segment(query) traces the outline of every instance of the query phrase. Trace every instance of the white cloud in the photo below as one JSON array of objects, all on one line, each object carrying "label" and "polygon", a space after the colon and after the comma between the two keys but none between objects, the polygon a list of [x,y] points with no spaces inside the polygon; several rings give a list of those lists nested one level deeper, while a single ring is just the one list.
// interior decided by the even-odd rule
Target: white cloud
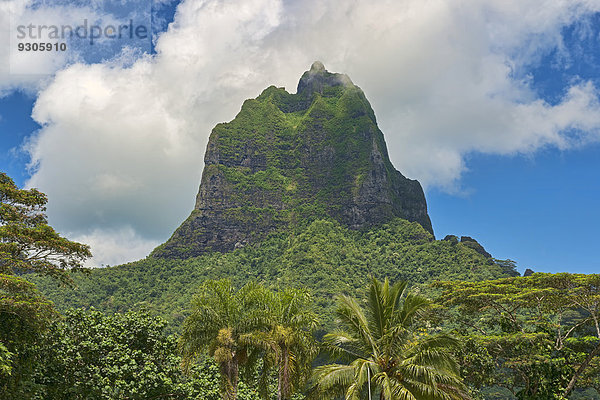
[{"label": "white cloud", "polygon": [[103,229],[96,229],[89,233],[74,236],[70,239],[90,245],[94,252],[94,258],[87,261],[85,266],[90,267],[108,266],[120,264],[125,260],[137,260],[146,257],[154,247],[161,243],[141,237],[135,230],[130,227],[123,227],[117,230]]},{"label": "white cloud", "polygon": [[[538,1],[476,0],[351,1],[317,0],[291,1],[266,0],[210,1],[186,0],[178,6],[175,21],[156,43],[157,54],[120,67],[118,61],[96,65],[75,64],[57,74],[53,82],[40,94],[33,115],[44,127],[28,146],[36,169],[29,183],[48,193],[50,221],[63,231],[73,234],[93,240],[98,263],[117,262],[140,256],[114,249],[145,249],[165,239],[191,211],[201,172],[203,151],[213,124],[232,119],[244,99],[255,96],[271,83],[293,91],[301,73],[316,59],[323,61],[329,70],[348,73],[370,99],[388,143],[392,160],[403,173],[424,183],[454,189],[465,167],[464,155],[473,152],[502,154],[531,153],[547,145],[566,148],[598,140],[600,123],[597,89],[589,82],[575,81],[558,104],[547,104],[532,91],[527,80],[516,74],[554,48],[563,51],[561,28],[600,8],[599,1],[550,1],[541,6]],[[99,252],[103,236],[125,230],[132,235],[123,235]]]},{"label": "white cloud", "polygon": [[91,227],[119,228],[123,225],[132,226],[135,230],[153,238],[161,237],[174,228],[193,203],[195,188],[199,178],[202,149],[201,138],[194,135],[197,124],[190,118],[185,118],[185,112],[193,113],[193,108],[180,109],[163,95],[168,89],[168,81],[151,83],[154,79],[152,61],[139,61],[130,69],[124,71],[102,65],[86,66],[79,64],[57,74],[56,79],[38,98],[32,117],[45,126],[28,146],[32,160],[38,164],[36,172],[28,183],[45,191],[50,197],[49,215],[60,230],[74,233]]},{"label": "white cloud", "polygon": [[[121,46],[137,47],[141,50],[150,50],[150,40],[129,39],[124,33],[121,39],[110,39],[98,32],[110,26],[116,27],[129,21],[129,18],[135,18],[135,28],[142,22],[150,26],[150,4],[133,8],[126,17],[118,18],[103,8],[105,1],[83,1],[78,4],[68,0],[57,0],[50,3],[37,0],[3,0],[0,4],[0,34],[4,39],[0,45],[0,98],[16,88],[24,89],[33,93],[45,87],[52,78],[53,74],[69,65],[79,61],[94,59],[110,59],[119,54]],[[50,43],[54,44],[51,51],[20,51],[18,45],[36,45]],[[58,48],[59,43],[66,46],[64,51]],[[82,35],[84,39],[77,39],[76,35]],[[94,39],[90,39],[93,30]]]}]

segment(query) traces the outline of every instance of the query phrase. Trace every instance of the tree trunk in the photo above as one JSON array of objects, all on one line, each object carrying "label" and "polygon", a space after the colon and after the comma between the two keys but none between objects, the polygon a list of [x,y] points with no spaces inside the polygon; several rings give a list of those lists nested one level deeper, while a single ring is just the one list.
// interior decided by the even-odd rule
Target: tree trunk
[{"label": "tree trunk", "polygon": [[289,398],[291,393],[290,382],[290,378],[289,353],[288,349],[283,346],[280,362],[278,378],[278,400],[285,400]]},{"label": "tree trunk", "polygon": [[280,366],[279,370],[278,379],[278,389],[277,396],[278,400],[282,400],[282,371]]},{"label": "tree trunk", "polygon": [[222,396],[223,400],[237,400],[238,378],[238,365],[237,361],[234,356],[234,359],[221,363],[221,375],[224,380],[223,385]]}]

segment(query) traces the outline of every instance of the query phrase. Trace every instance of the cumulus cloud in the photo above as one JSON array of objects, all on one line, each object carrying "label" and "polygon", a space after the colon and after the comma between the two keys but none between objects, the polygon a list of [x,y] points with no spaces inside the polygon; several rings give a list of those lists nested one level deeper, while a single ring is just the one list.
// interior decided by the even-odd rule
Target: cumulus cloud
[{"label": "cumulus cloud", "polygon": [[117,229],[95,229],[88,233],[72,237],[71,239],[90,245],[94,253],[94,258],[86,262],[88,267],[117,265],[126,261],[139,259],[150,253],[150,251],[160,243],[140,236],[135,230],[130,227],[124,227]]},{"label": "cumulus cloud", "polygon": [[426,185],[455,189],[465,167],[464,155],[474,151],[495,154],[531,153],[546,146],[567,148],[599,140],[600,112],[597,89],[591,82],[575,81],[557,104],[548,104],[533,91],[525,75],[518,74],[550,51],[562,49],[561,29],[599,10],[598,1],[547,1],[542,8],[537,0],[402,1],[266,0],[209,1],[185,0],[178,6],[174,21],[156,42],[156,54],[123,64],[118,60],[94,65],[76,64],[57,73],[51,84],[41,92],[32,115],[43,127],[28,143],[34,172],[28,185],[38,187],[49,195],[49,217],[60,230],[92,243],[97,263],[115,263],[145,256],[153,245],[166,239],[191,210],[201,173],[203,153],[212,125],[233,118],[244,99],[255,96],[271,83],[294,91],[299,76],[316,59],[323,61],[329,70],[348,73],[370,99],[387,140],[392,161],[407,176],[419,179]]},{"label": "cumulus cloud", "polygon": [[[140,40],[134,36],[131,40],[125,32],[119,39],[108,39],[103,33],[108,26],[117,27],[135,21],[135,26],[144,25],[149,31],[151,22],[150,4],[131,6],[113,4],[116,0],[88,1],[56,0],[50,3],[39,0],[5,0],[0,3],[0,34],[5,40],[0,45],[0,98],[16,88],[34,93],[47,85],[54,73],[76,62],[94,62],[100,60],[109,60],[120,55],[122,48],[127,53],[150,49],[151,40]],[[60,50],[55,46],[52,51],[25,51],[19,50],[18,44],[38,45],[42,43],[64,44],[66,50]],[[91,32],[94,28],[93,39]]]}]

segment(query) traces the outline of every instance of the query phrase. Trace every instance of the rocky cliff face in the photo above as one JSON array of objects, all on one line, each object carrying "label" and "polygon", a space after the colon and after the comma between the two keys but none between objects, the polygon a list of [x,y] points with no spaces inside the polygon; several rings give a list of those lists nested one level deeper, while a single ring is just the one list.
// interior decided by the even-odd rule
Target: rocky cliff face
[{"label": "rocky cliff face", "polygon": [[211,133],[205,156],[205,165],[194,211],[168,241],[153,252],[153,256],[175,258],[193,257],[208,251],[228,251],[262,239],[271,232],[304,224],[318,218],[333,218],[354,229],[380,224],[397,217],[420,223],[426,230],[433,232],[420,182],[406,178],[390,163],[382,132],[378,129],[374,113],[363,92],[346,75],[327,72],[319,61],[301,76],[296,95],[272,86],[255,99],[245,101],[239,114],[229,123],[218,124]]}]

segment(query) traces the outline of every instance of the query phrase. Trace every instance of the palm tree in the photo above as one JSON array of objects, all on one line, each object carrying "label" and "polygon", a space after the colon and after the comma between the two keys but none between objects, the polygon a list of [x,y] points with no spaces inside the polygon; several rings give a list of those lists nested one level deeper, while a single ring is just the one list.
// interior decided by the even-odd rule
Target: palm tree
[{"label": "palm tree", "polygon": [[278,400],[290,399],[292,394],[305,383],[311,372],[311,363],[317,353],[316,342],[313,335],[317,324],[317,316],[313,309],[313,300],[309,292],[303,289],[287,289],[272,294],[270,302],[271,306],[270,331],[254,336],[256,345],[264,349],[265,353],[261,386],[265,396],[270,370],[277,369],[277,396]]},{"label": "palm tree", "polygon": [[240,366],[247,364],[251,366],[253,348],[250,344],[254,341],[253,336],[267,328],[267,311],[265,299],[268,299],[269,292],[260,286],[250,283],[236,291],[229,280],[218,281],[208,281],[201,285],[199,293],[192,299],[192,313],[184,322],[180,346],[183,356],[184,367],[189,367],[192,361],[206,351],[214,359],[219,367],[222,388],[221,392],[224,400],[236,400]]},{"label": "palm tree", "polygon": [[366,311],[355,300],[346,296],[341,296],[336,314],[343,330],[325,335],[325,344],[337,358],[349,362],[345,364],[332,364],[319,367],[314,371],[312,393],[316,398],[331,399],[339,395],[348,400],[377,397],[381,400],[462,399],[468,398],[463,391],[464,387],[460,379],[457,365],[449,351],[459,345],[453,338],[443,335],[429,336],[424,329],[416,329],[416,324],[430,306],[430,302],[423,297],[407,293],[407,283],[403,281],[390,286],[388,279],[382,283],[374,279],[370,285]]}]

